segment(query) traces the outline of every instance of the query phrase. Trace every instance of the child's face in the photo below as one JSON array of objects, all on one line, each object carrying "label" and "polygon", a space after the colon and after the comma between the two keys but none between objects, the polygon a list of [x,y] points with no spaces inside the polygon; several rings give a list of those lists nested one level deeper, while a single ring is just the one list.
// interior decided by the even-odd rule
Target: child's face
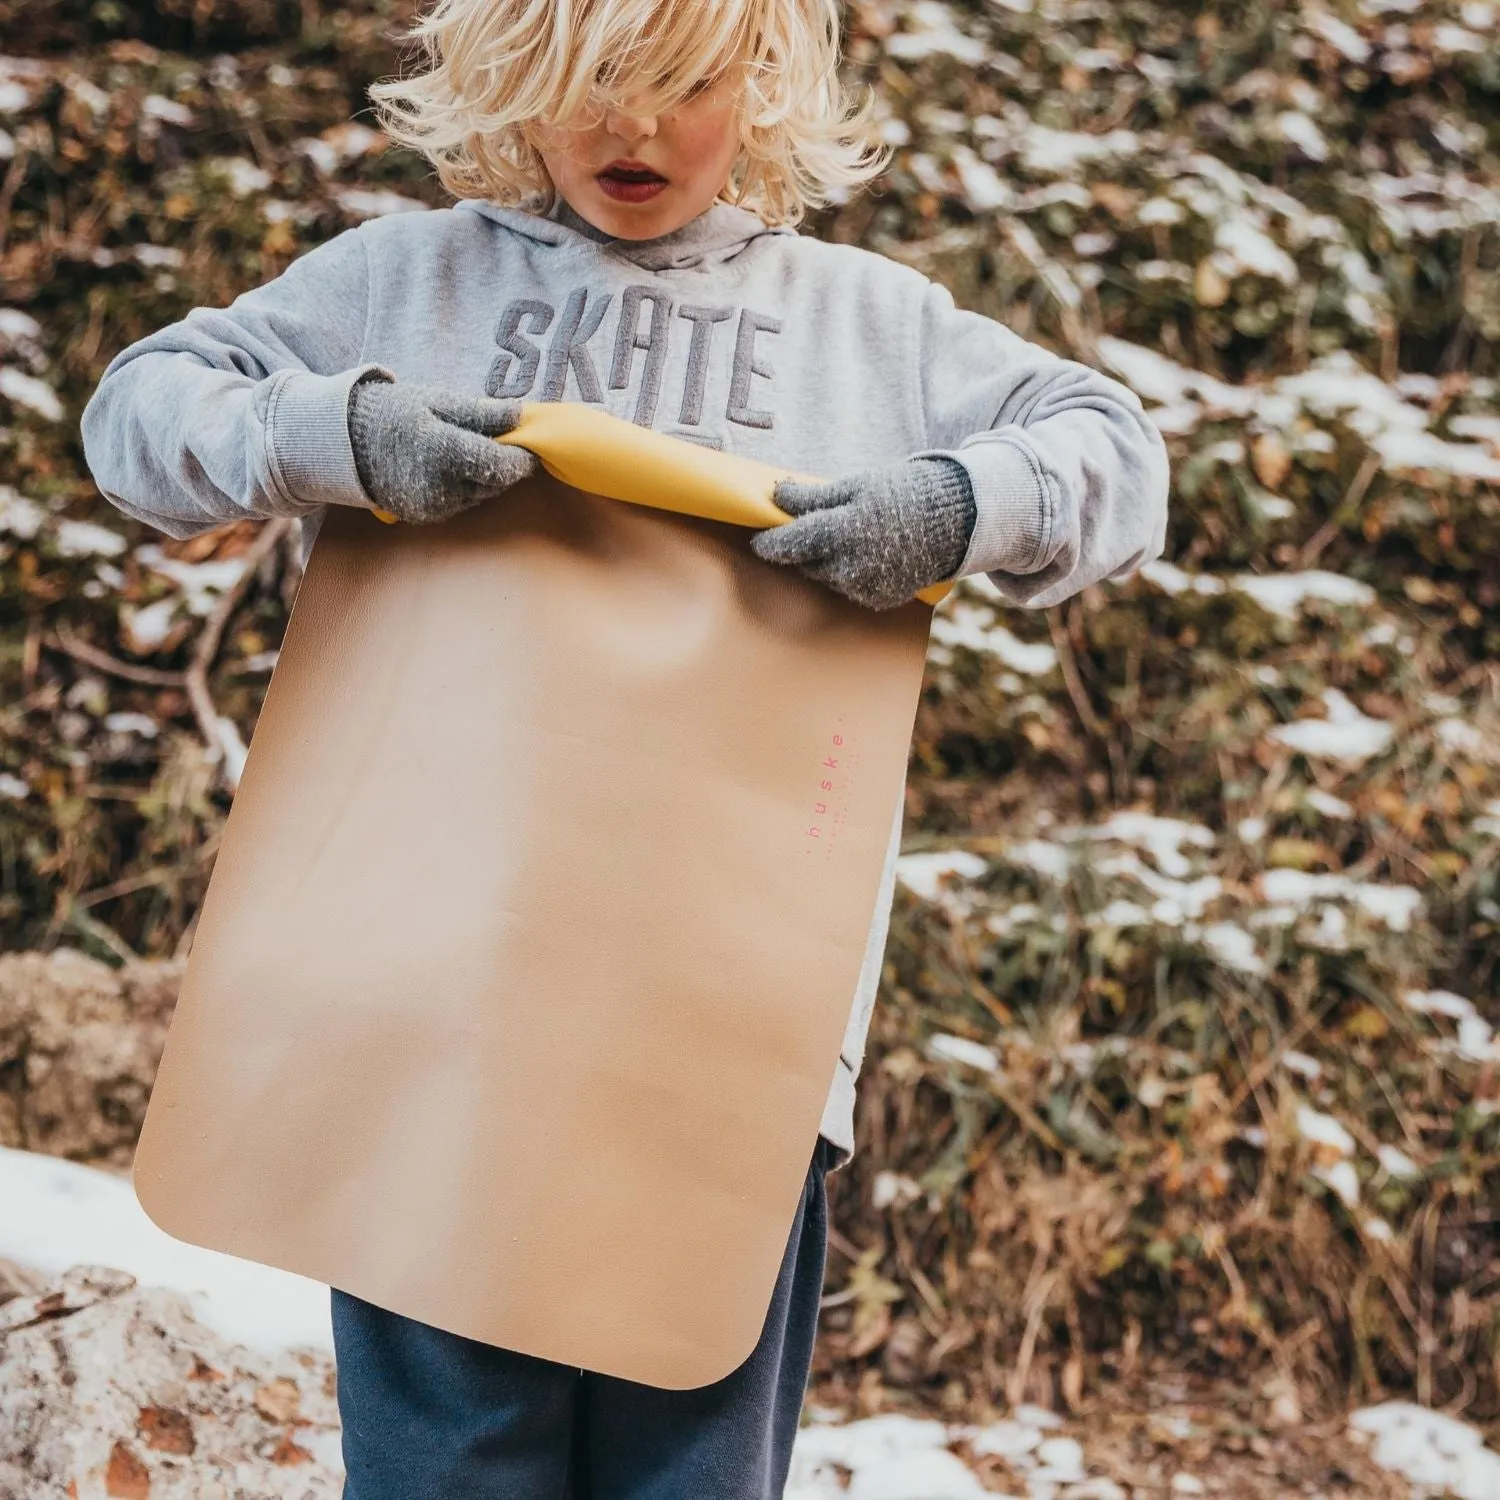
[{"label": "child's face", "polygon": [[[606,234],[635,241],[671,233],[711,206],[729,177],[739,145],[735,120],[739,92],[731,72],[705,86],[667,114],[651,115],[607,109],[592,126],[533,127],[533,138],[558,192],[578,214]],[[644,167],[655,176],[643,181],[626,167]]]}]

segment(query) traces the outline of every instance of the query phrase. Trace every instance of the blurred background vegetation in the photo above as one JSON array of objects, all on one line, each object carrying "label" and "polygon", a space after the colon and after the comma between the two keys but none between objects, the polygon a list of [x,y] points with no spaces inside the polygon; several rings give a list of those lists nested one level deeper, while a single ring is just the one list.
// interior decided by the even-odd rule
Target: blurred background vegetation
[{"label": "blurred background vegetation", "polygon": [[[1500,1430],[1500,609],[1500,9],[1490,0],[1243,0],[1184,8],[1154,0],[864,0],[849,7],[849,70],[877,86],[897,160],[875,191],[826,207],[802,228],[919,264],[970,306],[1132,383],[1169,437],[1177,477],[1165,560],[1044,614],[1010,610],[970,583],[940,612],[911,766],[903,874],[860,1113],[861,1156],[836,1182],[837,1226],[818,1376],[826,1398],[873,1410],[894,1391],[957,1413],[1024,1398],[1074,1406],[1102,1381],[1160,1368],[1233,1378],[1287,1416],[1405,1393]],[[112,964],[181,959],[297,581],[295,533],[260,539],[250,523],[175,544],[113,513],[84,469],[76,419],[106,361],[125,344],[203,303],[223,303],[358,218],[443,201],[423,164],[372,131],[363,90],[393,68],[403,5],[281,0],[0,0],[0,479],[0,946],[81,949]],[[24,1060],[0,1017],[0,1143],[42,1146]],[[141,1101],[112,1094],[107,1132],[69,1136],[70,1155],[120,1161]]]}]

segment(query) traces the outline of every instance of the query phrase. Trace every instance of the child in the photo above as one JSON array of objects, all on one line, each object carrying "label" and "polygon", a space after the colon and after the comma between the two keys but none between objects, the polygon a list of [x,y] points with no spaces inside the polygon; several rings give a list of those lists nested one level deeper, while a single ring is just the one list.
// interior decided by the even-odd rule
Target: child
[{"label": "child", "polygon": [[[838,0],[441,0],[419,27],[427,70],[375,90],[393,136],[426,152],[459,202],[450,209],[377,219],[337,236],[225,310],[200,309],[115,358],[83,416],[87,456],[102,490],[117,507],[179,539],[241,517],[299,516],[305,558],[328,506],[382,507],[421,525],[502,496],[536,461],[490,439],[515,423],[520,401],[586,401],[645,426],[830,479],[780,486],[778,503],[796,519],[750,540],[762,559],[802,570],[872,609],[895,607],[932,582],[983,572],[1013,604],[1046,606],[1160,554],[1168,479],[1162,442],[1129,390],[965,310],[925,275],[869,252],[800,236],[793,227],[806,205],[871,178],[882,166],[868,139],[870,104],[855,109],[837,82]],[[717,1386],[665,1392],[547,1364],[445,1334],[334,1292],[348,1500],[589,1496],[599,1500],[767,1500],[784,1489],[818,1314],[826,1231],[823,1174],[851,1153],[854,1085],[880,969],[900,826],[900,811],[837,1074],[762,1340],[746,1364]]]}]

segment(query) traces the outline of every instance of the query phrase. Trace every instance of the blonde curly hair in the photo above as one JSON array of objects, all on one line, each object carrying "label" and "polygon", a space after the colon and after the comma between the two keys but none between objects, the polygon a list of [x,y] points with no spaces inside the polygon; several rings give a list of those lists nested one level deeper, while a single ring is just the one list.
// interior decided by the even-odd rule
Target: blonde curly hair
[{"label": "blonde curly hair", "polygon": [[532,138],[532,125],[576,124],[603,107],[664,113],[732,69],[742,74],[736,115],[741,147],[720,198],[750,209],[771,225],[794,224],[811,208],[880,174],[889,155],[875,133],[873,92],[856,102],[839,77],[839,0],[439,0],[410,27],[423,65],[417,73],[376,84],[369,92],[386,133],[429,158],[446,188],[457,197],[551,207],[556,192]]}]

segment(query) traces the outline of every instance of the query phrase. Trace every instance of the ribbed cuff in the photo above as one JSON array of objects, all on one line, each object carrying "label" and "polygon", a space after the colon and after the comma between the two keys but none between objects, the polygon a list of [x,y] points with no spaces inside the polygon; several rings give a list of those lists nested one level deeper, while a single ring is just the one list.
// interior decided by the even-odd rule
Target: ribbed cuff
[{"label": "ribbed cuff", "polygon": [[968,472],[972,485],[977,514],[967,553],[953,578],[998,571],[1014,574],[1031,573],[1046,565],[1055,526],[1050,487],[1024,444],[1001,436],[955,450],[929,450],[912,457],[945,457],[958,461]]},{"label": "ribbed cuff", "polygon": [[329,377],[300,371],[288,372],[273,390],[268,407],[266,427],[269,466],[276,485],[292,504],[305,507],[336,504],[372,509],[358,475],[348,427],[348,403],[353,386],[367,378],[394,380],[394,375],[379,364],[368,364]]}]

